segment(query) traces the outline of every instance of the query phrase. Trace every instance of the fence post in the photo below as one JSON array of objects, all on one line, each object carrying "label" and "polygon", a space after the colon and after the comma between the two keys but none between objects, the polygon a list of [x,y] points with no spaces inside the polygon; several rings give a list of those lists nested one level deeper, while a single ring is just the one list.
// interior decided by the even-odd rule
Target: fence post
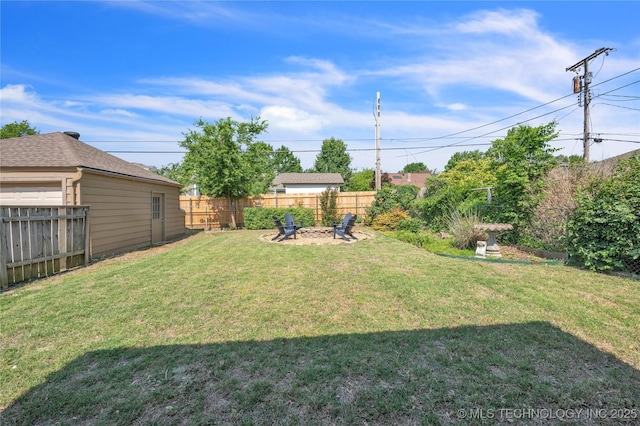
[{"label": "fence post", "polygon": [[85,206],[84,211],[85,216],[84,221],[85,245],[84,249],[85,251],[85,255],[84,264],[87,265],[90,263],[91,257],[91,252],[90,248],[91,244],[90,231],[90,208]]},{"label": "fence post", "polygon": [[193,208],[192,203],[193,205],[193,199],[190,198],[189,201],[189,214],[190,212],[189,218],[190,222],[189,225],[192,230],[193,228]]},{"label": "fence post", "polygon": [[355,215],[358,216],[359,209],[358,198],[358,194],[356,191],[355,196]]},{"label": "fence post", "polygon": [[5,290],[8,286],[8,280],[7,265],[5,253],[5,247],[4,224],[4,220],[0,217],[0,288]]}]

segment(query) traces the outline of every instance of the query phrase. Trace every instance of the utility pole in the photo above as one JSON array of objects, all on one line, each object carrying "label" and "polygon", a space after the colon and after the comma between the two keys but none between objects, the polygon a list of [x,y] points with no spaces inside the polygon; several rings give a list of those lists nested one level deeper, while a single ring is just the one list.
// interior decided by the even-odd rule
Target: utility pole
[{"label": "utility pole", "polygon": [[381,190],[381,178],[380,155],[380,111],[381,107],[380,100],[380,92],[377,92],[376,97],[376,109],[374,113],[375,117],[375,128],[376,150],[376,163],[375,182],[375,186],[376,190]]},{"label": "utility pole", "polygon": [[589,87],[592,75],[588,70],[588,62],[603,53],[608,55],[608,51],[615,50],[612,48],[604,48],[604,47],[597,50],[592,54],[566,69],[566,71],[573,71],[577,73],[579,68],[583,66],[584,72],[580,79],[580,85],[576,84],[576,80],[578,77],[574,78],[574,93],[580,93],[582,90],[584,106],[583,141],[583,159],[585,162],[589,162],[589,150],[590,146],[589,125],[590,121],[589,114],[590,94]]}]

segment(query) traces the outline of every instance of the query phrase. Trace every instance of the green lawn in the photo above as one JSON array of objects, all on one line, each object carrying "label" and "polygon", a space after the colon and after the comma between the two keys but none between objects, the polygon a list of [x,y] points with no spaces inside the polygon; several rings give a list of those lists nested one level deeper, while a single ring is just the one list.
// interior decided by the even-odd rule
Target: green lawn
[{"label": "green lawn", "polygon": [[283,245],[260,240],[260,231],[234,231],[197,235],[174,244],[99,262],[89,267],[25,285],[0,295],[2,363],[0,369],[2,424],[466,424],[497,423],[563,423],[566,419],[594,424],[632,424],[640,419],[640,282],[558,266],[493,263],[441,257],[383,235],[353,244],[318,246]]}]

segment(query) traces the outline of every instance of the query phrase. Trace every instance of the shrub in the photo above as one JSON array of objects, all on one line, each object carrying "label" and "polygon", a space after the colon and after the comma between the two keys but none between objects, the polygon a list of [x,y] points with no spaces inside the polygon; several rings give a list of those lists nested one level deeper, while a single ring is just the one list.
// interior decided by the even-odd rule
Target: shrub
[{"label": "shrub", "polygon": [[405,211],[409,211],[419,192],[418,186],[408,185],[397,186],[390,184],[386,184],[376,193],[374,202],[366,210],[366,216],[368,221],[373,221],[378,215],[400,209]]},{"label": "shrub", "polygon": [[564,167],[558,167],[550,171],[545,180],[545,186],[542,191],[542,197],[534,211],[530,226],[530,231],[535,244],[543,248],[558,251],[566,250],[567,222],[576,205],[576,195],[579,185],[587,185],[595,178],[602,178],[594,169],[593,165],[579,161]]},{"label": "shrub", "polygon": [[422,229],[422,222],[419,220],[414,218],[410,218],[412,219],[400,221],[397,226],[397,230],[400,231],[406,231],[410,232],[417,233]]},{"label": "shrub", "polygon": [[314,213],[313,209],[307,208],[298,207],[294,208],[244,208],[244,225],[246,229],[271,229],[276,228],[272,217],[275,216],[282,220],[283,220],[285,213],[290,213],[296,222],[302,221],[304,227],[313,227],[315,223]]},{"label": "shrub", "polygon": [[399,231],[394,235],[397,239],[411,244],[419,247],[424,248],[433,243],[435,240],[432,234],[424,231],[417,232],[407,231]]},{"label": "shrub", "polygon": [[446,219],[450,233],[453,235],[453,242],[455,247],[459,249],[471,249],[476,247],[478,241],[487,241],[488,238],[485,232],[476,230],[474,229],[474,225],[481,223],[481,220],[476,211],[469,211],[461,213],[460,211],[456,209],[447,215]]},{"label": "shrub", "polygon": [[409,221],[410,217],[408,213],[401,209],[397,208],[391,211],[377,215],[372,222],[372,228],[376,230],[385,231],[393,231],[397,230],[400,222],[405,221]]},{"label": "shrub", "polygon": [[337,205],[338,191],[327,186],[326,190],[321,193],[319,202],[322,214],[322,226],[332,226],[334,222],[337,222]]},{"label": "shrub", "polygon": [[632,269],[631,265],[640,265],[640,156],[637,155],[619,163],[614,169],[612,177],[594,182],[588,187],[580,191],[577,200],[577,206],[567,225],[568,231],[568,241],[569,263],[595,271],[622,270]]}]

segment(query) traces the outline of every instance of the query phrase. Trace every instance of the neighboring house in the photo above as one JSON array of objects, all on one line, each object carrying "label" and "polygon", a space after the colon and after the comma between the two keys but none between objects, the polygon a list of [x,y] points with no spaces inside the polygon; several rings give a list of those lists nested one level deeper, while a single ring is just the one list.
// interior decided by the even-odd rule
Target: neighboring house
[{"label": "neighboring house", "polygon": [[591,163],[592,167],[596,170],[600,171],[607,175],[612,174],[613,170],[619,161],[630,158],[635,155],[640,156],[640,149],[638,149],[613,157],[603,160],[599,162],[595,162]]},{"label": "neighboring house", "polygon": [[342,176],[338,173],[282,173],[274,178],[271,185],[271,190],[275,193],[284,193],[288,194],[295,193],[321,193],[329,187],[338,191],[340,190],[340,186],[344,184]]},{"label": "neighboring house", "polygon": [[180,184],[150,171],[138,165],[130,163],[79,141],[79,134],[72,132],[55,132],[0,140],[0,206],[48,206],[81,205],[90,207],[90,249],[92,257],[118,253],[140,248],[182,236],[185,232],[184,213],[179,207]]},{"label": "neighboring house", "polygon": [[426,185],[425,184],[426,179],[431,177],[433,175],[429,172],[421,172],[419,173],[389,173],[387,174],[391,183],[395,185],[413,185],[419,187],[420,189],[424,189]]}]

